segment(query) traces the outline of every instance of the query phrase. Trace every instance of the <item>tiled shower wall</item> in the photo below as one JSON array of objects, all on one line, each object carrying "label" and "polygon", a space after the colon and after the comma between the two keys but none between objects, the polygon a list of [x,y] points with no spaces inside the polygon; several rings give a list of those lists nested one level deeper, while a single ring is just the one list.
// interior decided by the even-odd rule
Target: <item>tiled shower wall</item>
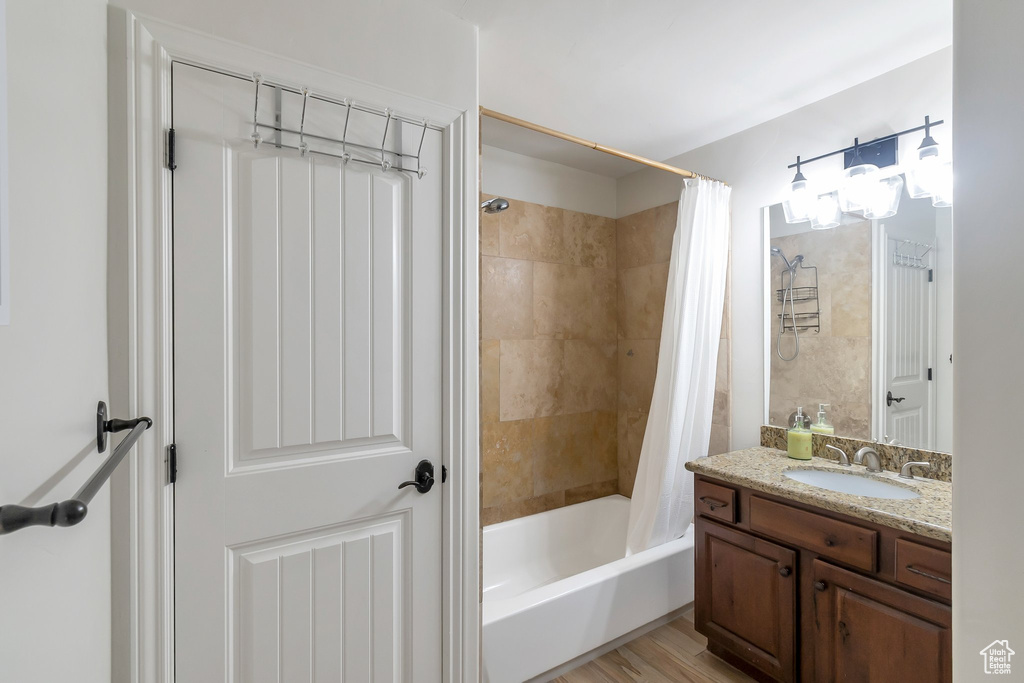
[{"label": "tiled shower wall", "polygon": [[[871,413],[871,222],[864,221],[829,230],[811,231],[771,239],[771,245],[780,247],[788,258],[804,255],[804,265],[817,267],[820,316],[820,332],[804,331],[800,333],[799,355],[792,361],[782,361],[776,353],[776,344],[782,307],[776,291],[782,286],[783,261],[777,257],[772,259],[771,284],[771,342],[769,420],[771,425],[791,427],[789,416],[802,406],[805,414],[815,418],[819,403],[830,403],[828,414],[837,434],[857,439],[870,440]],[[814,286],[813,271],[801,269],[795,281],[795,287]],[[788,358],[795,350],[792,332],[783,335],[782,348]],[[813,303],[796,302],[796,313],[813,309]]]},{"label": "tiled shower wall", "polygon": [[[618,314],[618,474],[619,492],[627,497],[632,493],[655,380],[672,243],[677,218],[678,204],[674,202],[623,217],[617,220]],[[715,398],[709,454],[728,452],[730,429],[730,356],[729,352],[730,298],[728,283],[732,278],[729,270],[717,367]]]},{"label": "tiled shower wall", "polygon": [[[676,207],[675,203],[618,220],[519,201],[510,198],[510,208],[499,214],[481,214],[481,345],[482,521],[485,525],[615,493],[630,495],[652,391]],[[728,449],[728,340],[721,350],[711,452]]]}]

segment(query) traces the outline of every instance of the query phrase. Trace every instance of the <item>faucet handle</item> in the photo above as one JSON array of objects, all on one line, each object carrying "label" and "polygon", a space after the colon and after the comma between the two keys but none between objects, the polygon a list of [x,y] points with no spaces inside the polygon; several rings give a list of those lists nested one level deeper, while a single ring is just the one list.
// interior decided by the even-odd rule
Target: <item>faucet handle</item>
[{"label": "faucet handle", "polygon": [[848,457],[844,451],[840,448],[831,444],[827,444],[826,447],[831,450],[838,454],[839,465],[842,466],[849,467],[851,464]]},{"label": "faucet handle", "polygon": [[919,467],[930,470],[933,466],[931,462],[925,461],[918,461],[916,462],[908,462],[903,465],[899,474],[900,477],[908,479],[915,479],[910,468]]}]

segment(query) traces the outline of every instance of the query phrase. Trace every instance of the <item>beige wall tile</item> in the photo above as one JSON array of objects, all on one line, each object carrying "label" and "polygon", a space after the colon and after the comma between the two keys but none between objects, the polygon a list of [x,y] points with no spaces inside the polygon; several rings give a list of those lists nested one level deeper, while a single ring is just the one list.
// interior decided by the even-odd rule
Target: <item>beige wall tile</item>
[{"label": "beige wall tile", "polygon": [[587,335],[589,339],[614,341],[617,336],[617,272],[612,268],[596,268],[591,270],[591,279],[589,299],[590,313]]},{"label": "beige wall tile", "polygon": [[717,357],[716,370],[716,378],[715,387],[716,391],[729,392],[731,381],[731,360],[730,349],[731,345],[729,340],[719,340],[719,349]]},{"label": "beige wall tile", "polygon": [[560,491],[591,483],[595,480],[592,475],[594,455],[593,441],[595,420],[593,413],[567,414],[535,419],[534,482],[534,495],[540,495],[556,491]]},{"label": "beige wall tile", "polygon": [[564,263],[566,259],[566,252],[564,240],[563,213],[561,209],[520,201],[510,201],[510,207],[498,215],[500,219],[500,255],[505,257],[559,263]]},{"label": "beige wall tile", "polygon": [[660,339],[668,275],[668,262],[619,270],[617,298],[618,333],[620,338],[631,339]]},{"label": "beige wall tile", "polygon": [[554,415],[559,412],[562,402],[562,388],[564,368],[564,357],[563,342],[554,340],[510,340],[501,342],[500,355],[499,391],[500,399],[500,418],[504,421]]},{"label": "beige wall tile", "polygon": [[533,303],[534,264],[529,261],[486,256],[482,256],[480,278],[480,318],[481,334],[484,339],[528,339],[533,337],[534,320]]},{"label": "beige wall tile", "polygon": [[871,337],[871,272],[869,267],[847,274],[838,281],[833,281],[831,288],[831,334],[837,337]]},{"label": "beige wall tile", "polygon": [[617,424],[618,413],[613,411],[600,411],[593,414],[593,436],[591,465],[589,469],[589,481],[594,482],[615,479],[618,471]]},{"label": "beige wall tile", "polygon": [[628,340],[623,339],[618,342],[617,356],[618,360],[618,410],[649,411],[657,370],[657,363],[660,340],[654,339]]},{"label": "beige wall tile", "polygon": [[[501,214],[488,214],[481,211],[480,216],[479,228],[480,232],[480,254],[485,255],[496,256],[500,255],[500,224]],[[490,199],[494,198],[494,196],[481,193],[481,203]]]},{"label": "beige wall tile", "polygon": [[573,265],[603,268],[614,268],[616,263],[616,223],[614,219],[583,213],[565,210],[563,216],[566,254],[567,262]]},{"label": "beige wall tile", "polygon": [[647,413],[634,411],[619,411],[618,416],[618,471],[619,491],[623,496],[631,497],[648,417]]},{"label": "beige wall tile", "polygon": [[484,526],[559,508],[565,506],[565,491],[559,491],[548,494],[489,508],[483,508],[481,512],[481,522]]},{"label": "beige wall tile", "polygon": [[713,423],[711,431],[711,437],[708,451],[708,455],[715,455],[728,452],[730,448],[729,428],[727,426]]},{"label": "beige wall tile", "polygon": [[587,412],[599,410],[610,411],[616,410],[616,342],[598,342],[586,340],[567,340],[565,344],[564,376],[561,413]]},{"label": "beige wall tile", "polygon": [[481,482],[482,502],[483,507],[490,507],[514,501],[527,499],[533,496],[533,420],[516,421],[485,424],[482,429],[482,471],[486,473]]},{"label": "beige wall tile", "polygon": [[500,342],[496,340],[485,340],[480,342],[480,406],[481,424],[500,421],[499,407],[500,403],[499,384],[500,362]]},{"label": "beige wall tile", "polygon": [[617,224],[617,252],[619,268],[629,268],[656,263],[667,263],[670,259],[672,242],[675,229],[678,210],[678,204],[675,202],[650,209],[618,219]]},{"label": "beige wall tile", "polygon": [[534,321],[534,335],[539,338],[568,339],[588,338],[591,324],[593,269],[569,265],[542,263],[535,263],[534,268],[533,301]]},{"label": "beige wall tile", "polygon": [[608,496],[618,493],[618,483],[616,478],[610,480],[586,485],[566,490],[565,493],[565,505],[570,505]]}]

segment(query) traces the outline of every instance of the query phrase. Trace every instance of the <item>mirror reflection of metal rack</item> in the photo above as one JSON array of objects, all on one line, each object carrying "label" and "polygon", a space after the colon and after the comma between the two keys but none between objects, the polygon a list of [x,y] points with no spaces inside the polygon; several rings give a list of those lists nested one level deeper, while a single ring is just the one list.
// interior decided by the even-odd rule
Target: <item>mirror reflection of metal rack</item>
[{"label": "mirror reflection of metal rack", "polygon": [[[924,261],[924,257],[934,248],[933,245],[907,240],[897,240],[893,254],[893,263],[898,266],[918,269],[923,270],[931,267]],[[904,250],[908,248],[912,248],[913,253]]]},{"label": "mirror reflection of metal rack", "polygon": [[[784,270],[780,275],[780,282],[781,288],[777,290],[777,301],[783,304],[783,310],[778,314],[783,332],[792,330],[820,332],[820,312],[818,278],[817,268],[813,266],[806,266],[800,263],[799,270],[812,270],[814,277],[814,286],[792,287],[789,296],[790,288],[785,286],[785,276],[789,273],[792,285],[795,281],[795,275],[792,271]],[[802,306],[807,310],[797,311],[793,310],[797,304],[810,304],[813,303],[813,311],[807,306]],[[792,303],[793,308],[787,313],[787,300]]]}]

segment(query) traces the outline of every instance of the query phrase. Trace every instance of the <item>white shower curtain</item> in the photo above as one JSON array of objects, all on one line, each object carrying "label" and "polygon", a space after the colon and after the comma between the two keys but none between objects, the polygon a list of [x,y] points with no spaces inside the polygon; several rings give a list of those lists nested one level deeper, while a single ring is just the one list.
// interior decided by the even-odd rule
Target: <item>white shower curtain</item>
[{"label": "white shower curtain", "polygon": [[710,440],[717,361],[725,291],[730,225],[730,188],[721,182],[690,178],[684,183],[673,242],[656,380],[631,503],[626,553],[636,553],[682,536],[693,518],[693,474],[684,468],[686,462],[707,454]]}]

